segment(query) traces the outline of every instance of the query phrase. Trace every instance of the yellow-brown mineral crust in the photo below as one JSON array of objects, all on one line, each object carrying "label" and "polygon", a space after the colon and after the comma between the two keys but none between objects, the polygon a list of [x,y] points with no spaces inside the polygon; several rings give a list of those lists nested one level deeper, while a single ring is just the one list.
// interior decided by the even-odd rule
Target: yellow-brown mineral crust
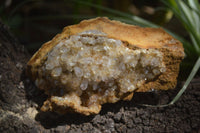
[{"label": "yellow-brown mineral crust", "polygon": [[27,68],[27,73],[39,88],[45,91],[45,93],[49,96],[42,107],[42,111],[55,111],[59,113],[74,112],[81,113],[85,115],[96,114],[101,110],[101,105],[105,103],[114,103],[120,100],[131,100],[134,91],[139,92],[145,92],[154,89],[165,90],[174,88],[176,85],[176,80],[179,70],[179,65],[184,56],[183,48],[181,43],[165,32],[161,29],[149,28],[143,28],[126,24],[116,21],[112,21],[106,18],[97,18],[95,19],[87,20],[83,21],[79,24],[70,26],[64,28],[63,32],[55,37],[50,41],[44,44],[33,56],[28,63]]}]

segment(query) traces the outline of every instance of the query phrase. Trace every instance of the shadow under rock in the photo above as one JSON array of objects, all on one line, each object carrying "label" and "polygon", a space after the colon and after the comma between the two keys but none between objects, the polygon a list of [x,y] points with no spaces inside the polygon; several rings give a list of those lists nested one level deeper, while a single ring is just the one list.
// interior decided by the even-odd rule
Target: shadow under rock
[{"label": "shadow under rock", "polygon": [[37,88],[33,82],[25,75],[25,72],[23,72],[22,76],[22,80],[25,88],[26,96],[27,100],[31,102],[31,103],[35,103],[39,106],[37,107],[41,107],[42,106],[44,101],[46,100],[48,96],[44,93],[45,92]]},{"label": "shadow under rock", "polygon": [[[64,126],[74,124],[78,125],[83,123],[92,121],[95,116],[96,115],[86,116],[76,113],[68,113],[64,115],[60,115],[54,112],[41,112],[39,113],[38,113],[35,119],[40,122],[43,127],[48,129],[50,128],[54,128],[58,126]],[[139,107],[137,104],[141,102],[141,103],[143,103],[156,104],[157,100],[157,99],[154,93],[139,93],[135,95],[131,101],[120,101],[116,103],[110,104],[104,104],[100,113],[101,117],[102,115],[106,115],[109,112],[115,113],[119,112],[122,107]],[[138,102],[139,100],[140,102]],[[144,100],[141,100],[142,99]]]},{"label": "shadow under rock", "polygon": [[[92,121],[94,117],[94,115],[89,116],[85,116],[77,113],[68,113],[64,115],[60,115],[56,113],[52,112],[42,112],[41,113],[40,108],[43,104],[43,102],[47,99],[47,95],[44,94],[44,91],[42,91],[35,86],[33,82],[30,81],[27,77],[23,75],[23,80],[25,88],[26,94],[27,99],[32,102],[37,104],[39,106],[35,108],[40,112],[36,115],[35,120],[39,121],[42,126],[47,129],[54,128],[58,126],[64,126],[74,124],[79,124]],[[134,94],[133,98],[129,101],[120,101],[116,103],[110,104],[111,103],[105,104],[103,105],[101,110],[100,115],[105,115],[109,112],[115,113],[120,112],[120,109],[124,107],[129,109],[134,108],[147,108],[143,106],[140,105],[142,104],[146,104],[155,105],[160,104],[160,99],[163,99],[163,95],[168,97],[168,91],[159,92],[161,91],[156,91],[154,92],[147,92],[143,93],[139,92]],[[166,98],[168,99],[163,101],[167,103],[169,99],[169,98]]]},{"label": "shadow under rock", "polygon": [[139,105],[142,104],[147,104],[154,105],[158,104],[159,100],[157,99],[159,99],[157,94],[153,92],[146,92],[142,93],[138,92],[140,93],[136,93],[132,96],[134,97],[129,101],[120,101],[116,103],[109,103],[102,105],[102,108],[100,114],[103,115],[107,114],[107,112],[111,112],[115,113],[119,112],[122,107],[129,108],[135,107],[140,108],[144,108],[146,107]]},{"label": "shadow under rock", "polygon": [[178,81],[177,85],[175,89],[167,90],[159,90],[161,91],[156,90],[151,92],[135,92],[132,99],[129,101],[120,101],[116,103],[113,104],[109,103],[102,105],[102,108],[100,114],[103,115],[108,114],[106,113],[111,112],[115,113],[120,112],[120,110],[122,107],[127,108],[130,110],[133,110],[133,108],[149,108],[145,106],[143,106],[143,104],[150,105],[163,105],[167,104],[174,98],[181,88],[183,84],[183,82],[178,80]]},{"label": "shadow under rock", "polygon": [[25,72],[24,71],[21,77],[21,78],[24,84],[26,94],[26,98],[32,105],[29,106],[35,107],[38,111],[39,113],[36,115],[35,120],[39,122],[44,128],[48,129],[52,128],[56,128],[58,126],[74,124],[79,124],[90,121],[92,120],[94,116],[85,116],[80,114],[74,113],[68,113],[64,115],[61,115],[54,112],[41,112],[40,109],[42,107],[43,103],[48,97],[43,91],[37,88],[34,84],[25,74]]},{"label": "shadow under rock", "polygon": [[39,121],[42,126],[47,129],[54,128],[56,128],[58,126],[62,126],[62,125],[64,126],[74,124],[78,125],[86,122],[90,122],[94,117],[94,115],[89,116],[85,116],[77,113],[68,113],[64,115],[60,115],[54,112],[41,112],[37,114],[35,119],[37,120],[35,121]]}]

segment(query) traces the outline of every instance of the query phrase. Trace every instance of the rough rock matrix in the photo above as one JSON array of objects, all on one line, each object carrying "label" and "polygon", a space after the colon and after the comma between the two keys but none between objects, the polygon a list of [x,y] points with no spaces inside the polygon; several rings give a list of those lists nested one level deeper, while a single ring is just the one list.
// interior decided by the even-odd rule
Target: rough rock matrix
[{"label": "rough rock matrix", "polygon": [[176,80],[179,69],[179,65],[184,55],[182,44],[160,29],[146,28],[142,28],[125,24],[115,21],[111,21],[106,18],[97,18],[85,21],[84,21],[77,25],[66,27],[62,33],[58,35],[52,40],[43,45],[41,49],[32,57],[27,66],[27,74],[34,80],[36,85],[39,88],[44,90],[49,97],[44,103],[41,109],[44,111],[55,111],[61,113],[65,113],[69,111],[78,112],[87,115],[100,113],[102,103],[114,103],[120,100],[131,100],[134,91],[141,92],[150,91],[156,89],[160,89],[165,90],[174,88],[176,85]]}]

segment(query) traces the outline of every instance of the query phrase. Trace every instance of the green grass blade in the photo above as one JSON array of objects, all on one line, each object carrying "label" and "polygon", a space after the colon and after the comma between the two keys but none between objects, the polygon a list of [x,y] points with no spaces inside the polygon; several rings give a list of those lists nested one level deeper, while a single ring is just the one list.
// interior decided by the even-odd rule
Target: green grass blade
[{"label": "green grass blade", "polygon": [[182,88],[179,92],[175,97],[169,104],[173,104],[177,101],[187,88],[189,84],[194,77],[200,67],[200,57],[199,57],[194,66],[192,70],[185,83]]},{"label": "green grass blade", "polygon": [[195,26],[197,30],[197,33],[199,36],[200,32],[200,24],[199,26],[200,18],[200,14],[196,11],[198,11],[198,5],[200,5],[195,2],[197,0],[188,0],[188,3],[192,11],[192,14],[194,21]]},{"label": "green grass blade", "polygon": [[[186,45],[189,43],[185,43],[179,39],[182,43],[183,42],[185,49],[187,48],[187,49],[189,48],[189,50],[185,50],[185,51],[189,51],[191,52],[187,52],[187,56],[188,55],[192,53],[196,53],[196,55],[200,55],[200,37],[199,33],[198,33],[200,29],[199,30],[200,25],[199,24],[199,20],[200,18],[198,14],[198,18],[193,18],[195,17],[193,16],[194,12],[193,8],[189,8],[182,0],[176,0],[176,1],[175,5],[174,3],[172,4],[171,0],[162,0],[162,2],[166,5],[173,11],[177,18],[181,21],[183,25],[186,29],[190,35],[192,42],[196,42],[191,44],[193,45]],[[198,3],[195,3],[197,5],[196,8],[197,10],[199,6],[199,5],[198,1],[194,0],[194,2],[196,1]],[[190,0],[190,2],[194,7],[194,3],[193,4]],[[198,21],[198,22],[194,22],[192,21]],[[191,47],[196,47],[194,48],[190,48]],[[193,17],[191,17],[192,15]]]},{"label": "green grass blade", "polygon": [[194,47],[197,52],[197,53],[200,57],[200,46],[198,42],[200,42],[200,41],[197,40],[200,38],[196,38],[191,34],[189,33],[191,39],[193,43]]},{"label": "green grass blade", "polygon": [[188,6],[181,0],[176,0],[178,4],[179,8],[179,9],[182,13],[182,15],[184,15],[187,21],[187,24],[191,24],[189,25],[193,26],[193,22],[192,21],[196,18],[193,18],[192,13]]},{"label": "green grass blade", "polygon": [[132,15],[131,18],[133,21],[137,21],[136,22],[141,24],[142,25],[144,26],[142,27],[148,27],[146,26],[151,27],[152,27],[156,28],[161,27],[148,21],[139,17],[135,16]]},{"label": "green grass blade", "polygon": [[96,8],[97,8],[112,14],[115,15],[119,16],[124,17],[124,19],[130,20],[134,21],[134,23],[139,25],[143,27],[160,27],[150,22],[136,16],[131,15],[133,14],[126,13],[119,11],[108,8],[98,5],[92,3],[79,0],[78,1],[76,0],[71,0],[77,3],[82,4]]},{"label": "green grass blade", "polygon": [[97,16],[93,16],[87,15],[89,16],[85,15],[65,15],[61,14],[59,15],[46,15],[38,16],[30,17],[23,19],[26,21],[35,21],[46,20],[50,20],[65,19],[87,19],[92,18]]},{"label": "green grass blade", "polygon": [[[190,30],[190,36],[196,49],[197,53],[199,53],[200,56],[200,45],[199,30],[200,30],[199,27],[199,17],[195,11],[194,10],[196,7],[194,1],[189,0],[189,6],[185,6],[187,5],[182,1],[178,1],[180,2],[180,7],[181,5],[180,9],[183,13],[184,12],[188,22],[185,24],[188,30],[189,32]],[[188,7],[190,6],[191,8]]]},{"label": "green grass blade", "polygon": [[[180,4],[183,2],[180,0],[175,0],[176,2],[176,4],[171,4],[170,0],[162,0],[162,2],[166,5],[173,11],[176,16],[183,24],[186,29],[191,31],[195,29],[190,27],[192,26],[193,27],[188,20],[186,13],[187,11],[185,11],[181,8],[185,8],[183,7],[187,5],[183,4]],[[185,9],[187,10],[189,8]]]},{"label": "green grass blade", "polygon": [[122,16],[126,17],[130,17],[130,15],[126,13],[121,12],[119,11],[104,7],[99,5],[93,4],[93,3],[80,0],[72,0],[70,1],[76,2],[76,3],[85,5],[97,8],[108,12],[113,14]]}]

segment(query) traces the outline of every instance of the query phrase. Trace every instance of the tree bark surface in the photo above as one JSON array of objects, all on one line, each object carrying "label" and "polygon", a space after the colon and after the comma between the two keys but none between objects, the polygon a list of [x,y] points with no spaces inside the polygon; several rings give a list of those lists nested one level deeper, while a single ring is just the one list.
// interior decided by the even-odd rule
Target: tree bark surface
[{"label": "tree bark surface", "polygon": [[178,101],[178,102],[171,106],[159,108],[145,107],[140,105],[141,103],[154,104],[163,104],[169,102],[181,87],[183,83],[179,82],[176,89],[168,91],[143,93],[136,93],[131,101],[123,101],[113,104],[104,104],[102,110],[99,115],[89,116],[83,116],[79,114],[71,114],[61,115],[51,112],[40,112],[40,107],[47,97],[44,93],[37,88],[35,86],[25,75],[25,68],[27,62],[31,57],[24,47],[18,43],[14,36],[10,33],[8,28],[4,24],[0,22],[0,133],[17,132],[29,132],[33,133],[42,132],[66,132],[75,133],[88,132],[92,133],[105,132],[109,133],[122,132],[132,133],[137,132],[137,133],[144,132],[152,133],[159,132],[174,132],[178,133],[189,132],[200,132],[200,77],[196,76],[192,81],[190,85],[182,97]]}]

